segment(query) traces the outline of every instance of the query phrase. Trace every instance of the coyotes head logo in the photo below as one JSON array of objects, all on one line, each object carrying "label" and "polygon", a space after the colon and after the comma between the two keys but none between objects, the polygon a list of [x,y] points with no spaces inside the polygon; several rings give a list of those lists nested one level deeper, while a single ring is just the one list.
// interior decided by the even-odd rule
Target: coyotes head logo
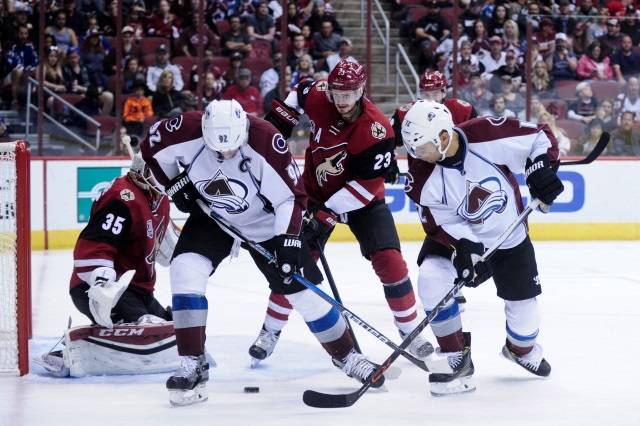
[{"label": "coyotes head logo", "polygon": [[344,171],[343,162],[347,155],[345,151],[341,151],[330,157],[325,158],[323,162],[317,166],[315,171],[318,184],[322,186],[322,181],[327,182],[327,175],[335,176],[339,175]]}]

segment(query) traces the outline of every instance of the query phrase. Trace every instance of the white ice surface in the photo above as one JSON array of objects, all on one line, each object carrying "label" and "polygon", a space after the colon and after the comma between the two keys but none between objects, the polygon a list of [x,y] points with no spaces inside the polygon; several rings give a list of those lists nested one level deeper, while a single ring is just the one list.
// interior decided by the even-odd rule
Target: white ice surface
[{"label": "white ice surface", "polygon": [[[404,370],[397,380],[387,382],[388,394],[369,390],[353,407],[345,409],[313,409],[302,404],[302,393],[307,389],[338,393],[356,390],[358,384],[336,369],[296,313],[292,316],[273,355],[258,368],[252,371],[247,350],[260,329],[267,301],[268,287],[245,251],[230,263],[225,261],[210,280],[207,294],[209,307],[207,347],[218,363],[208,384],[209,402],[185,407],[170,407],[164,383],[169,374],[73,379],[54,379],[32,361],[31,374],[22,378],[0,374],[0,425],[364,425],[640,425],[640,369],[639,365],[640,295],[640,242],[584,242],[563,243],[535,242],[543,289],[541,301],[543,320],[538,340],[554,370],[548,379],[538,378],[497,355],[505,340],[503,304],[496,296],[492,281],[464,292],[469,302],[463,317],[465,329],[471,331],[477,391],[463,396],[435,398],[428,394],[428,375],[400,357],[395,364]],[[72,267],[72,251],[36,252],[33,257],[33,337],[30,357],[40,356],[60,337],[70,314],[76,326],[89,321],[75,310],[66,291]],[[354,243],[329,243],[327,257],[345,306],[399,344],[399,340],[377,279]],[[354,328],[363,351],[379,363],[393,351],[359,327]],[[156,296],[163,304],[170,304],[168,269],[160,268]],[[415,283],[417,275],[416,259],[419,243],[403,243],[403,249]],[[259,394],[243,394],[244,386],[260,386]],[[425,335],[433,342],[430,330]]]}]

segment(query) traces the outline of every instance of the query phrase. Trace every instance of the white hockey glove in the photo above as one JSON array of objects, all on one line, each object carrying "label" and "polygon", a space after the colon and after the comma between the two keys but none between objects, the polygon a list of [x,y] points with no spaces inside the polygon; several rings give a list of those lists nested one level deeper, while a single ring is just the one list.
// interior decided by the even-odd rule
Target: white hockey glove
[{"label": "white hockey glove", "polygon": [[170,221],[162,241],[158,250],[156,254],[156,260],[161,266],[168,267],[170,266],[171,259],[172,259],[174,250],[181,232],[179,228],[171,221]]},{"label": "white hockey glove", "polygon": [[116,273],[112,268],[104,267],[96,269],[92,272],[88,284],[92,287],[88,290],[89,304],[90,311],[97,323],[110,329],[114,327],[111,318],[111,312],[128,286],[131,279],[135,273],[134,269],[122,275],[120,280],[116,282]]}]

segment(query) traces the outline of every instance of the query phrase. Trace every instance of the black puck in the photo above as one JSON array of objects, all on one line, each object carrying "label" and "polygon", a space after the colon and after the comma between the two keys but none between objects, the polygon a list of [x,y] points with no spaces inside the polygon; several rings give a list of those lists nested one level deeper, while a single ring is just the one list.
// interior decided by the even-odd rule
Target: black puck
[{"label": "black puck", "polygon": [[259,393],[259,387],[245,387],[244,390],[245,393]]}]

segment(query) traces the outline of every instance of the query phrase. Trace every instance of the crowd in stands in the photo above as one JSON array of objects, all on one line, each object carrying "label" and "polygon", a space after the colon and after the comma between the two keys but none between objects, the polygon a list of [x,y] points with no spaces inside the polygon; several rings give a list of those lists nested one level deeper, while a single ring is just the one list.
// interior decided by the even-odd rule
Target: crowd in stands
[{"label": "crowd in stands", "polygon": [[[413,65],[420,71],[440,69],[445,75],[451,88],[455,85],[457,97],[473,104],[481,116],[493,115],[518,118],[549,124],[560,141],[562,155],[583,155],[590,152],[602,132],[611,132],[612,140],[605,155],[640,156],[640,44],[640,1],[634,0],[459,0],[458,23],[454,19],[453,3],[449,0],[401,0],[395,2],[394,18],[400,22],[400,33],[412,40],[411,47],[420,60]],[[458,32],[456,67],[453,58],[453,35],[455,24]],[[526,106],[528,83],[531,91],[528,117]],[[527,38],[527,24],[533,29],[531,38]],[[524,62],[528,51],[531,59],[529,66]]]}]

